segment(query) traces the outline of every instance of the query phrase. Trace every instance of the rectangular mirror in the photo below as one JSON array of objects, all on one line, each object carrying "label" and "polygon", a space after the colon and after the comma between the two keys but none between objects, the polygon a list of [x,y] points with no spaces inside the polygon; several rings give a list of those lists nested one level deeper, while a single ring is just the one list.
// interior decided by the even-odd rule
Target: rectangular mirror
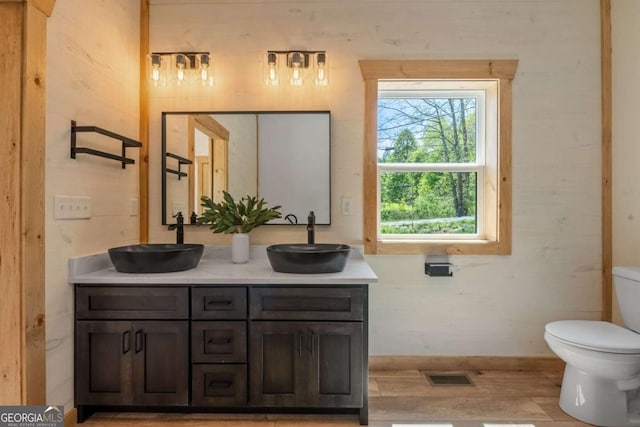
[{"label": "rectangular mirror", "polygon": [[221,200],[223,191],[230,193],[235,199],[248,195],[263,197],[269,206],[281,205],[282,219],[272,221],[268,224],[306,224],[308,213],[314,211],[317,224],[330,224],[330,111],[303,111],[295,112],[162,112],[162,224],[175,223],[174,217],[181,211],[187,224],[193,214],[201,216],[200,196],[206,195],[217,201]]}]

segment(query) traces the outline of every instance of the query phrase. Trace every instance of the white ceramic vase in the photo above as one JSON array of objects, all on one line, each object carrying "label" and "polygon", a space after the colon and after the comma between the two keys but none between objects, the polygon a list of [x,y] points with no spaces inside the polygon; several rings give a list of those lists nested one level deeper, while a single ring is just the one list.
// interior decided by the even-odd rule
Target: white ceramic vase
[{"label": "white ceramic vase", "polygon": [[234,233],[232,237],[232,262],[238,264],[246,263],[249,261],[250,253],[250,246],[249,235],[246,233]]}]

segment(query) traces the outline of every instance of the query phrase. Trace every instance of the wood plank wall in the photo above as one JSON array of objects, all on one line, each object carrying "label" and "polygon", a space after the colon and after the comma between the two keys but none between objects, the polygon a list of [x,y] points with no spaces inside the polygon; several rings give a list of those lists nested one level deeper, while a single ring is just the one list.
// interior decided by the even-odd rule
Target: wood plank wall
[{"label": "wood plank wall", "polygon": [[612,321],[612,294],[613,284],[612,273],[613,253],[612,186],[612,52],[611,25],[611,0],[600,0],[601,31],[601,96],[602,108],[601,112],[602,140],[601,158],[602,166],[602,319],[606,321]]},{"label": "wood plank wall", "polygon": [[0,91],[3,95],[3,101],[0,105],[0,137],[4,140],[0,144],[0,156],[3,160],[3,166],[0,170],[0,193],[3,199],[0,208],[0,291],[2,297],[2,310],[0,310],[0,357],[0,405],[15,404],[21,402],[21,352],[22,348],[21,319],[21,251],[20,218],[20,170],[21,116],[15,112],[20,111],[21,101],[21,64],[19,60],[22,49],[23,5],[16,3],[0,3],[0,39],[4,41],[0,45]]},{"label": "wood plank wall", "polygon": [[147,74],[147,56],[149,52],[149,0],[140,0],[140,80],[139,85],[140,89],[139,100],[140,109],[139,126],[139,140],[142,144],[139,153],[139,243],[147,243],[149,239],[149,133],[148,129],[149,125],[149,90]]},{"label": "wood plank wall", "polygon": [[0,206],[0,278],[0,294],[3,298],[0,314],[0,405],[15,404],[45,404],[45,314],[44,233],[45,97],[46,21],[55,4],[54,0],[32,1],[0,1],[0,36],[3,42],[0,46],[0,91],[3,95],[3,101],[0,105],[0,133],[4,139],[0,145],[0,156],[4,165],[0,170],[0,193],[4,199]]}]

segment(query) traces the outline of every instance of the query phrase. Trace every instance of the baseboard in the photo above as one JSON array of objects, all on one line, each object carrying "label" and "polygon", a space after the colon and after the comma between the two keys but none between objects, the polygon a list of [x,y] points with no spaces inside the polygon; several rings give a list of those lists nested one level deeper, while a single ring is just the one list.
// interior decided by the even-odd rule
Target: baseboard
[{"label": "baseboard", "polygon": [[77,424],[77,412],[76,408],[72,408],[71,410],[65,413],[64,418],[64,427],[75,427]]},{"label": "baseboard", "polygon": [[369,370],[444,370],[448,371],[463,370],[511,370],[534,371],[545,371],[560,370],[564,368],[564,362],[556,356],[532,357],[486,356],[369,356]]}]

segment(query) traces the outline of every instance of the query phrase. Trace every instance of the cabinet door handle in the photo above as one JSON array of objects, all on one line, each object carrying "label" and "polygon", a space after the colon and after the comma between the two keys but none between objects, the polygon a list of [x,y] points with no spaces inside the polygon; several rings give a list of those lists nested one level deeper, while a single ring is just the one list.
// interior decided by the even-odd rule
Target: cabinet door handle
[{"label": "cabinet door handle", "polygon": [[212,339],[214,338],[207,340],[207,344],[215,345],[228,344],[232,342],[233,341],[229,338],[217,339]]},{"label": "cabinet door handle", "polygon": [[297,335],[298,341],[298,351],[300,357],[302,354],[302,348],[303,334],[300,330]]},{"label": "cabinet door handle", "polygon": [[135,352],[136,354],[140,352],[142,350],[143,346],[143,330],[139,330],[135,332]]},{"label": "cabinet door handle", "polygon": [[312,355],[314,354],[315,346],[315,334],[313,330],[311,330],[310,333],[310,350]]},{"label": "cabinet door handle", "polygon": [[122,354],[125,354],[129,352],[131,348],[131,337],[130,330],[128,330],[123,332],[122,337]]}]

